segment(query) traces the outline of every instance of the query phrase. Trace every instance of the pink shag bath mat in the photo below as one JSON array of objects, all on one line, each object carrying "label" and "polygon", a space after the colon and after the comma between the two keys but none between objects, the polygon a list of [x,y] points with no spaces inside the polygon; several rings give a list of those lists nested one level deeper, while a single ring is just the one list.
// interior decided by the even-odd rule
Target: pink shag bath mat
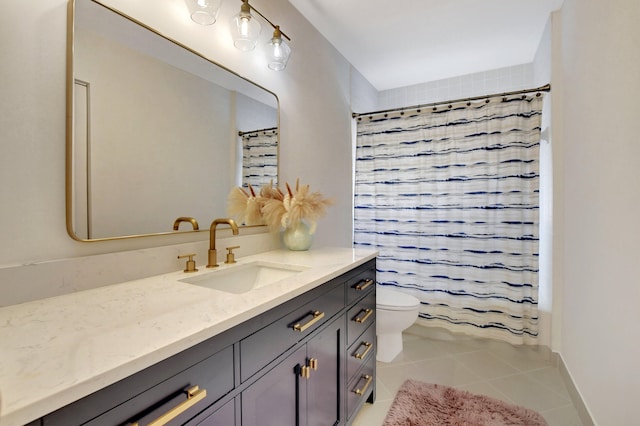
[{"label": "pink shag bath mat", "polygon": [[504,402],[500,400],[440,385],[407,380],[400,388],[382,426],[513,426],[518,425],[525,426],[547,426],[545,419],[538,413],[530,409]]}]

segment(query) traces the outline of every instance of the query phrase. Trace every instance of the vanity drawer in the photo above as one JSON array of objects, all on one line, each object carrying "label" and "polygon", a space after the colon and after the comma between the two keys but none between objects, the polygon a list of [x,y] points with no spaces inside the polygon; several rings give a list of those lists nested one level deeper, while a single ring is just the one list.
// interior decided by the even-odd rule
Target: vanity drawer
[{"label": "vanity drawer", "polygon": [[347,380],[350,381],[354,375],[368,359],[369,357],[374,355],[376,351],[375,346],[376,339],[375,328],[372,324],[367,329],[347,350]]},{"label": "vanity drawer", "polygon": [[368,398],[375,387],[375,356],[369,356],[363,367],[349,383],[347,390],[347,419],[350,419],[357,410]]},{"label": "vanity drawer", "polygon": [[[89,396],[84,399],[63,408],[43,418],[43,425],[73,425],[82,423],[89,426],[134,424],[145,425],[173,409],[179,413],[172,424],[182,424],[215,402],[234,388],[234,374],[233,347],[229,346],[196,364],[172,376],[121,404],[98,416],[91,416],[91,412],[104,401],[113,401],[116,397],[110,391],[110,387]],[[86,415],[96,418],[85,423],[77,420]],[[131,384],[127,387],[134,387],[135,375],[127,379]]]},{"label": "vanity drawer", "polygon": [[300,307],[244,339],[240,341],[240,367],[241,381],[243,382],[299,341],[307,336],[345,307],[344,283],[334,287],[323,295]]},{"label": "vanity drawer", "polygon": [[351,304],[359,298],[367,294],[375,288],[376,272],[375,265],[375,261],[371,261],[366,264],[366,269],[347,281],[347,304]]},{"label": "vanity drawer", "polygon": [[374,291],[350,308],[347,314],[347,336],[348,346],[351,346],[356,340],[370,325],[375,323],[375,316],[376,300],[375,291]]},{"label": "vanity drawer", "polygon": [[231,400],[212,414],[201,421],[197,423],[197,426],[232,426],[236,424],[235,417],[235,401]]}]

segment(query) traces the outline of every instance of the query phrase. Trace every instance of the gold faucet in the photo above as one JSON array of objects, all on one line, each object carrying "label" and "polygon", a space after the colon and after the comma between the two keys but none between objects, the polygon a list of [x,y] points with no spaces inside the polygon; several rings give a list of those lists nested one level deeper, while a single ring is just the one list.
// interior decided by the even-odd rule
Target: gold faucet
[{"label": "gold faucet", "polygon": [[189,217],[178,217],[174,222],[173,226],[173,230],[178,230],[179,228],[179,224],[182,222],[188,222],[192,224],[193,230],[199,230],[199,226],[197,221],[195,218]]},{"label": "gold faucet", "polygon": [[217,225],[225,223],[231,227],[233,235],[238,235],[238,228],[236,223],[234,220],[225,218],[220,218],[213,221],[210,226],[210,247],[208,251],[208,264],[205,266],[208,268],[213,268],[218,266],[217,261],[217,253],[215,245],[215,237],[216,229]]}]

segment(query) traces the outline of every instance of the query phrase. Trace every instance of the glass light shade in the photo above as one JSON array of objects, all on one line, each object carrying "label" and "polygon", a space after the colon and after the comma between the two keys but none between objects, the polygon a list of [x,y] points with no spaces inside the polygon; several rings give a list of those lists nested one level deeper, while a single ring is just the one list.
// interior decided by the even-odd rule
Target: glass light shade
[{"label": "glass light shade", "polygon": [[193,21],[201,25],[211,25],[215,23],[223,0],[185,0],[189,10],[191,18]]},{"label": "glass light shade", "polygon": [[257,43],[258,38],[261,32],[261,23],[249,13],[245,12],[241,12],[232,19],[231,27],[232,37],[234,41],[234,46],[241,51],[249,51],[254,49]]},{"label": "glass light shade", "polygon": [[268,57],[268,67],[273,70],[279,71],[284,70],[288,62],[291,53],[291,49],[284,41],[281,36],[274,36],[271,40],[267,45]]}]

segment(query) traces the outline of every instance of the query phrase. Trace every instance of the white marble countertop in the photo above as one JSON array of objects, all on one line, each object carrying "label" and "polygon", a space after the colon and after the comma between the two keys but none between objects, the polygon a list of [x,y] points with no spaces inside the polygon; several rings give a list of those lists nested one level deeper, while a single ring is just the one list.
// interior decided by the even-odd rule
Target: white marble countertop
[{"label": "white marble countertop", "polygon": [[307,267],[304,271],[265,287],[242,294],[233,294],[184,283],[177,280],[211,272],[202,265],[198,265],[199,272],[187,274],[181,271],[103,287],[61,296],[0,308],[0,426],[23,425],[220,333],[303,293],[375,257],[375,251],[346,248],[321,248],[303,252],[278,250],[240,258],[236,265],[223,265],[217,270],[255,261],[277,262]]}]

